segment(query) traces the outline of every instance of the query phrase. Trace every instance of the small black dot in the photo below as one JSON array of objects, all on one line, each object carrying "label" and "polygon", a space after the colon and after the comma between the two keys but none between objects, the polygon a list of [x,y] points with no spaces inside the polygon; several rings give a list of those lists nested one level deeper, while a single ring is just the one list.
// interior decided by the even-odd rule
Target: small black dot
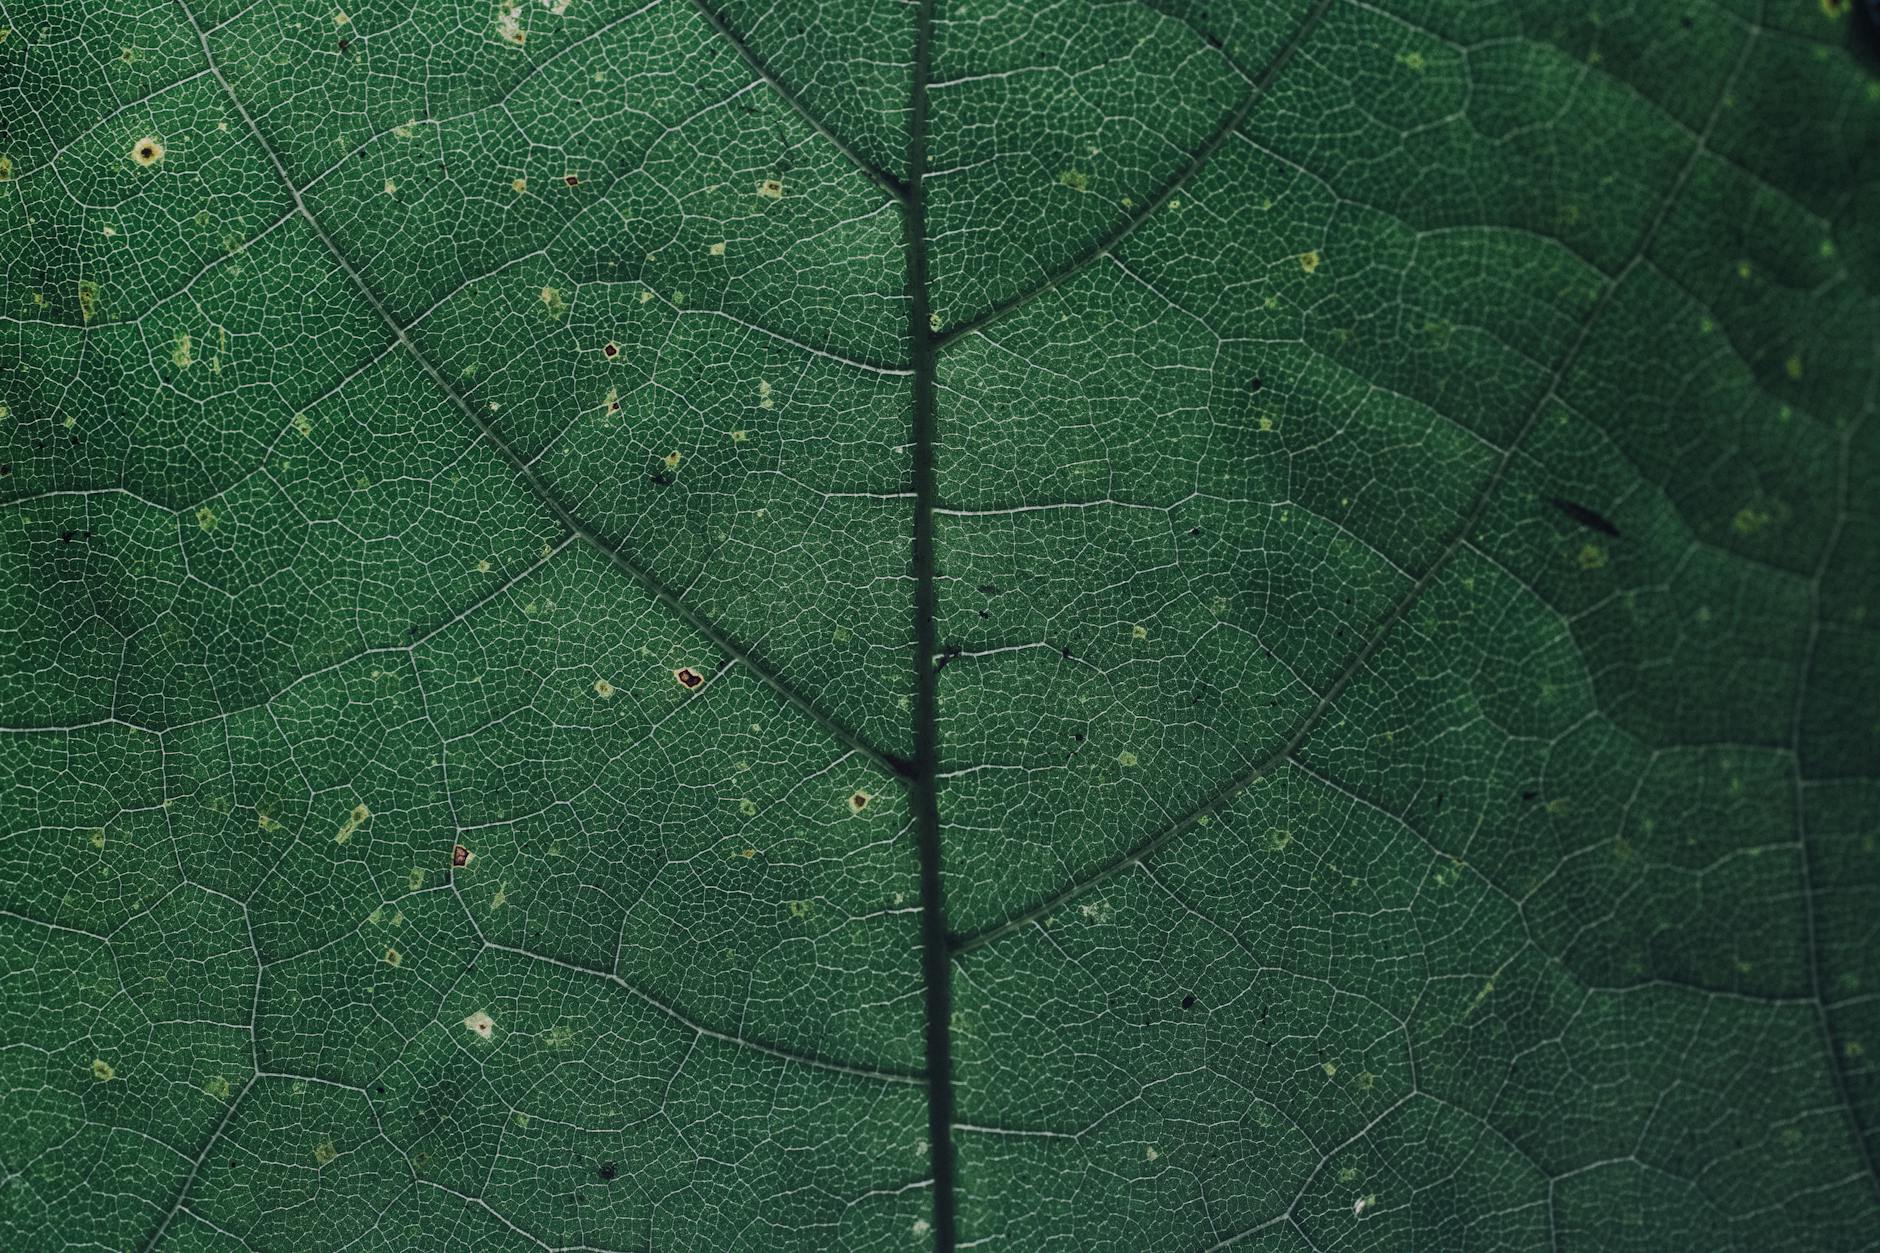
[{"label": "small black dot", "polygon": [[614,1162],[610,1161],[601,1164],[597,1172],[601,1180],[608,1182],[613,1181],[617,1175],[617,1167]]},{"label": "small black dot", "polygon": [[1196,1003],[1196,998],[1192,993],[1184,996],[1182,1003],[1182,1009],[1192,1009]]},{"label": "small black dot", "polygon": [[1264,380],[1257,376],[1250,381],[1249,388],[1250,392],[1257,393],[1261,391],[1264,386]]}]

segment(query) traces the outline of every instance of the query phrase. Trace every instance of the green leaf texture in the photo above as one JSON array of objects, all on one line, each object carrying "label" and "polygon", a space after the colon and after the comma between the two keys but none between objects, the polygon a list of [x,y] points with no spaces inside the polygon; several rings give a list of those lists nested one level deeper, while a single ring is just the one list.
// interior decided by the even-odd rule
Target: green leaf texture
[{"label": "green leaf texture", "polygon": [[1460,1250],[1871,1249],[1880,1226],[1880,88],[1856,4],[1830,0],[4,0],[0,49],[0,1245],[17,1250]]}]

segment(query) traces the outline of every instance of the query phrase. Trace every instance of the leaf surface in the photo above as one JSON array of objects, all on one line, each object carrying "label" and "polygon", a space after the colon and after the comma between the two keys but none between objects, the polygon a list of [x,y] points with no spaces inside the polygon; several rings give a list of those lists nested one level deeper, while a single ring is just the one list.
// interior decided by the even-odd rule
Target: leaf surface
[{"label": "leaf surface", "polygon": [[1423,0],[1104,4],[181,0],[111,6],[41,0],[0,13],[0,796],[0,1244],[27,1249],[1858,1249],[1880,1244],[1880,720],[1880,90],[1850,3],[1575,6]]}]

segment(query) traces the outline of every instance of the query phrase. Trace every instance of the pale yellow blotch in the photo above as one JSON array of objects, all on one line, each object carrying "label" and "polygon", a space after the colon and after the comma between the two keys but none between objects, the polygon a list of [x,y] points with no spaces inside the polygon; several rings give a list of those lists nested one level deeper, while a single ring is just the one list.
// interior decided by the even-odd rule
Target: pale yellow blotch
[{"label": "pale yellow blotch", "polygon": [[463,1021],[464,1027],[473,1033],[485,1039],[489,1039],[493,1035],[494,1021],[488,1013],[483,1011],[476,1011],[466,1017]]},{"label": "pale yellow blotch", "polygon": [[205,531],[211,531],[217,527],[219,519],[214,509],[206,505],[199,508],[196,512],[196,518],[199,528]]},{"label": "pale yellow blotch", "polygon": [[498,889],[491,899],[489,906],[490,911],[494,912],[503,908],[507,901],[506,882],[500,884]]},{"label": "pale yellow blotch", "polygon": [[394,180],[387,178],[383,184],[383,191],[385,195],[390,196],[395,195],[397,191],[397,186]]},{"label": "pale yellow blotch", "polygon": [[1749,261],[1745,260],[1738,263],[1736,272],[1740,279],[1747,280],[1751,278],[1753,273],[1753,268]]},{"label": "pale yellow blotch", "polygon": [[427,872],[421,867],[412,867],[408,876],[408,890],[414,892],[421,890]]},{"label": "pale yellow blotch", "polygon": [[415,135],[416,119],[392,128],[394,136],[401,139],[410,139]]},{"label": "pale yellow blotch", "polygon": [[682,453],[676,450],[664,456],[663,462],[670,469],[676,469],[682,459]]},{"label": "pale yellow blotch", "polygon": [[490,560],[486,558],[478,561],[476,568],[477,572],[486,574],[491,572],[492,566]]},{"label": "pale yellow blotch", "polygon": [[225,1100],[229,1097],[231,1089],[229,1082],[226,1077],[217,1075],[205,1082],[204,1089],[205,1093],[218,1100]]},{"label": "pale yellow blotch", "polygon": [[313,1155],[316,1164],[323,1166],[333,1161],[337,1156],[336,1146],[329,1140],[321,1143],[314,1148]]},{"label": "pale yellow blotch", "polygon": [[1138,641],[1144,641],[1148,639],[1149,634],[1147,628],[1141,625],[1136,625],[1132,627],[1132,638]]},{"label": "pale yellow blotch", "polygon": [[525,194],[527,190],[527,179],[522,177],[518,177],[512,180],[511,185],[513,192],[518,195]]},{"label": "pale yellow blotch", "polygon": [[1819,6],[1823,15],[1830,20],[1839,20],[1847,14],[1851,7],[1850,0],[1819,0]]},{"label": "pale yellow blotch", "polygon": [[1732,521],[1732,530],[1740,536],[1749,537],[1764,529],[1773,519],[1767,511],[1746,507],[1737,512]]},{"label": "pale yellow blotch", "polygon": [[311,422],[304,413],[294,415],[293,424],[296,431],[304,437],[311,433]]},{"label": "pale yellow blotch", "polygon": [[802,900],[795,900],[788,903],[789,913],[795,918],[801,919],[806,917],[813,911],[810,902]]},{"label": "pale yellow blotch", "polygon": [[560,315],[566,308],[566,300],[557,288],[545,286],[540,290],[539,299],[551,314]]},{"label": "pale yellow blotch", "polygon": [[754,848],[748,847],[741,851],[740,856],[746,860],[753,859],[757,854],[758,850]]},{"label": "pale yellow blotch", "polygon": [[1066,169],[1060,173],[1058,180],[1061,185],[1079,192],[1087,192],[1090,184],[1090,177],[1087,173],[1073,169]]},{"label": "pale yellow blotch", "polygon": [[1421,52],[1413,50],[1398,55],[1397,60],[1411,71],[1421,73],[1426,67],[1426,62]]},{"label": "pale yellow blotch", "polygon": [[748,798],[742,798],[739,803],[740,812],[746,816],[754,816],[757,812],[757,806],[753,801]]},{"label": "pale yellow blotch", "polygon": [[1314,274],[1321,264],[1321,254],[1315,250],[1300,255],[1299,262],[1302,271],[1307,274]]},{"label": "pale yellow blotch", "polygon": [[654,293],[649,289],[641,292],[639,298],[639,302],[643,304],[651,302],[654,298]]},{"label": "pale yellow blotch", "polygon": [[597,695],[604,699],[609,699],[615,694],[615,689],[609,681],[603,678],[595,681],[593,688]]},{"label": "pale yellow blotch", "polygon": [[760,380],[758,387],[759,403],[760,407],[767,410],[774,407],[773,387],[768,381]]},{"label": "pale yellow blotch", "polygon": [[396,948],[388,947],[385,952],[383,961],[387,964],[395,968],[402,964],[402,956]]},{"label": "pale yellow blotch", "polygon": [[361,803],[355,806],[334,837],[335,842],[341,844],[347,843],[360,826],[371,817],[371,812],[367,804]]},{"label": "pale yellow blotch", "polygon": [[1119,753],[1118,760],[1119,764],[1125,767],[1134,767],[1139,764],[1139,758],[1133,751],[1125,750]]},{"label": "pale yellow blotch", "polygon": [[723,240],[710,245],[709,250],[710,255],[717,257],[721,257],[725,255],[727,244]]},{"label": "pale yellow blotch", "polygon": [[179,332],[175,337],[171,356],[174,364],[180,368],[186,368],[193,364],[194,359],[193,350],[193,340],[190,334],[186,332]]},{"label": "pale yellow blotch", "polygon": [[1330,1061],[1322,1063],[1321,1069],[1327,1077],[1335,1077],[1338,1071],[1337,1063]]},{"label": "pale yellow blotch", "polygon": [[1794,381],[1798,381],[1803,377],[1804,369],[1804,362],[1800,354],[1792,354],[1785,363],[1785,371],[1788,378]]},{"label": "pale yellow blotch", "polygon": [[498,6],[495,22],[495,30],[498,38],[506,43],[519,46],[526,42],[526,32],[522,26],[522,7],[519,2]]},{"label": "pale yellow blotch", "polygon": [[859,789],[850,794],[847,801],[848,807],[852,813],[860,813],[874,797],[871,793]]},{"label": "pale yellow blotch", "polygon": [[102,1059],[94,1059],[91,1064],[90,1069],[95,1080],[99,1082],[107,1082],[115,1078],[115,1070],[113,1066]]},{"label": "pale yellow blotch", "polygon": [[166,150],[162,142],[154,137],[147,136],[137,141],[132,147],[131,153],[133,161],[140,166],[147,167],[155,165],[163,160]]},{"label": "pale yellow blotch", "polygon": [[1604,549],[1597,545],[1587,542],[1579,551],[1577,558],[1577,563],[1582,570],[1591,571],[1603,568],[1607,563],[1607,555]]},{"label": "pale yellow blotch", "polygon": [[743,443],[748,441],[748,431],[742,430],[735,430],[730,433],[730,438],[736,443]]},{"label": "pale yellow blotch", "polygon": [[929,325],[931,330],[937,332],[941,330],[942,326],[942,320],[939,312],[930,312],[929,319]]},{"label": "pale yellow blotch", "polygon": [[336,11],[333,15],[332,21],[336,27],[342,27],[350,23],[350,17],[343,11]]},{"label": "pale yellow blotch", "polygon": [[783,197],[784,191],[783,183],[779,180],[774,178],[761,180],[757,183],[756,192],[759,197],[772,200],[779,200]]}]

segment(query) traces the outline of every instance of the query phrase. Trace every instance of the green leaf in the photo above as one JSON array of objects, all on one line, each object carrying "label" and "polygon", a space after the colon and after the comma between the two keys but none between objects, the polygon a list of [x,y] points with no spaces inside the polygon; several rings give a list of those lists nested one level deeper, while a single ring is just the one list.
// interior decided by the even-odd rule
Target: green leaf
[{"label": "green leaf", "polygon": [[0,13],[0,797],[0,1244],[18,1249],[1856,1249],[1880,1245],[1880,420],[1880,88],[1848,3],[1303,0],[1103,3],[447,0],[41,0]]}]

